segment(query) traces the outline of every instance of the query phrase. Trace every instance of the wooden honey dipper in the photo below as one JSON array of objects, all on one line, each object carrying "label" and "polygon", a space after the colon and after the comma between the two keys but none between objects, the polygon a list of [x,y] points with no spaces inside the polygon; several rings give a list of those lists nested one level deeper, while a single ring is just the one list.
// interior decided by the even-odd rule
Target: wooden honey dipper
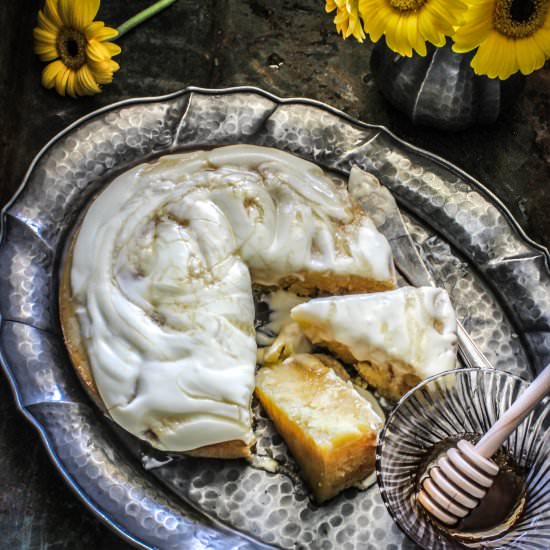
[{"label": "wooden honey dipper", "polygon": [[428,476],[422,483],[422,487],[417,498],[425,509],[444,524],[451,526],[467,515],[476,507],[492,485],[499,468],[491,458],[501,445],[533,409],[550,391],[550,366],[549,364],[512,405],[479,441],[475,446],[466,440],[459,441],[456,448],[449,449],[428,472]]}]

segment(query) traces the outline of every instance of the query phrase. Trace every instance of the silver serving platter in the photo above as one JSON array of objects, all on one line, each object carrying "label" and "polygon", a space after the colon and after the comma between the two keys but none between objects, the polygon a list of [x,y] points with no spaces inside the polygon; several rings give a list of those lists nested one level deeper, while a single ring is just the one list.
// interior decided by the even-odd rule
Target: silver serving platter
[{"label": "silver serving platter", "polygon": [[243,549],[265,547],[328,549],[372,548],[392,550],[413,546],[390,519],[376,485],[363,493],[352,488],[322,507],[315,506],[296,474],[296,467],[268,420],[258,414],[258,454],[272,457],[285,465],[284,473],[269,473],[239,461],[176,459],[155,452],[119,430],[93,406],[75,376],[61,338],[57,307],[59,267],[68,234],[91,197],[117,174],[135,164],[177,150],[246,142],[283,149],[312,161],[344,178],[354,164],[374,173],[393,192],[406,215],[407,224],[424,257],[432,264],[438,283],[449,290],[460,320],[496,367],[530,379],[550,358],[550,257],[547,250],[529,239],[500,201],[481,184],[446,161],[400,140],[383,127],[362,123],[329,106],[308,99],[281,99],[254,87],[217,90],[190,88],[164,97],[127,100],[99,110],[77,121],[49,142],[32,163],[17,194],[2,212],[0,251],[0,357],[22,413],[35,426],[60,473],[90,509],[125,539],[143,548],[181,549],[202,548]]}]

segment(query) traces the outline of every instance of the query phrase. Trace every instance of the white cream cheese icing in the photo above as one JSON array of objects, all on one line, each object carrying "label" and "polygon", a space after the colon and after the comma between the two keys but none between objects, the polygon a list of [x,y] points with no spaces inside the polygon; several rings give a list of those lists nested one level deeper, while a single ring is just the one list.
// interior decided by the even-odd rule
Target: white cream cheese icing
[{"label": "white cream cheese icing", "polygon": [[403,287],[395,290],[368,294],[318,298],[294,307],[291,311],[291,317],[299,323],[313,327],[320,340],[328,342],[337,342],[345,346],[357,361],[366,361],[379,352],[385,357],[402,361],[413,367],[418,376],[422,379],[456,367],[456,318],[447,292],[443,289],[428,287]]},{"label": "white cream cheese icing", "polygon": [[71,283],[82,334],[96,385],[110,416],[126,430],[164,450],[183,451],[230,440],[252,441],[250,401],[254,387],[256,352],[251,275],[257,283],[274,284],[282,277],[299,272],[318,271],[361,275],[385,281],[394,277],[389,244],[366,216],[346,228],[344,243],[335,237],[337,228],[354,220],[346,189],[340,189],[316,165],[275,149],[242,145],[166,156],[153,163],[138,166],[116,178],[93,202],[85,216],[74,247]]}]

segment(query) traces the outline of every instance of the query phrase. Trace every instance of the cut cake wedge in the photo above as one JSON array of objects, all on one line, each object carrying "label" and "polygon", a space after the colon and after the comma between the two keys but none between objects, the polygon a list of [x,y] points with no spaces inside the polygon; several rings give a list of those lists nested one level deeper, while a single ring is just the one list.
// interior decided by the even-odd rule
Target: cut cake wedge
[{"label": "cut cake wedge", "polygon": [[373,471],[374,467],[377,432],[381,428],[382,421],[368,401],[361,397],[350,382],[346,382],[318,358],[307,353],[290,357],[278,365],[262,367],[256,375],[256,395],[301,468],[303,476],[313,492],[317,501],[322,502],[332,498],[344,489],[363,479]]},{"label": "cut cake wedge", "polygon": [[447,292],[441,288],[423,287],[403,287],[392,291],[314,299],[294,307],[291,311],[292,318],[312,342],[327,348],[343,361],[354,365],[361,376],[383,396],[396,400],[422,380],[433,375],[456,367],[456,320],[454,311]]}]

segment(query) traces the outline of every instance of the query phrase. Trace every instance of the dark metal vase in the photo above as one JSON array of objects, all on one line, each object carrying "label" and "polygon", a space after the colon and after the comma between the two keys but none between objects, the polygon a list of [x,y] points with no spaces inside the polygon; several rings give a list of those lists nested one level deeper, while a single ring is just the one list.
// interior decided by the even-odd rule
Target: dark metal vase
[{"label": "dark metal vase", "polygon": [[390,50],[382,40],[375,45],[371,59],[371,68],[377,84],[384,96],[397,108],[408,116],[413,123],[452,131],[461,130],[477,124],[489,124],[495,122],[501,113],[510,106],[522,90],[525,80],[519,73],[504,81],[476,75],[470,65],[474,53],[458,54],[451,50],[450,41],[440,49],[428,44],[428,54],[424,57],[415,54],[410,58],[401,56]]}]

